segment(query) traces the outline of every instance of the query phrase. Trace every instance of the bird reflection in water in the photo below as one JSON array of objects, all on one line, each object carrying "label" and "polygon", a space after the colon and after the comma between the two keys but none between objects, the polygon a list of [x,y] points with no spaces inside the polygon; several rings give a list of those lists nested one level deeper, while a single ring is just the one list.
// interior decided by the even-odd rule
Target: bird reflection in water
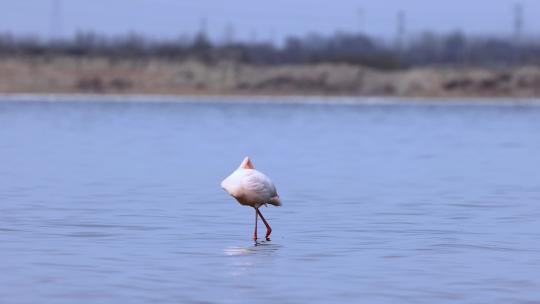
[{"label": "bird reflection in water", "polygon": [[229,247],[224,249],[225,255],[231,256],[235,256],[256,255],[254,254],[261,255],[265,255],[269,256],[278,251],[282,246],[277,244],[273,244],[265,241],[255,242],[254,246],[244,247]]}]

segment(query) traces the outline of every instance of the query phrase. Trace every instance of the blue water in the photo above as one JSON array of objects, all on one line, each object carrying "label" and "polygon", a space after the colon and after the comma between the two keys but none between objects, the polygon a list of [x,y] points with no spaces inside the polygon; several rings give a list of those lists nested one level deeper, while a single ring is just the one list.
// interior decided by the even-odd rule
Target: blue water
[{"label": "blue water", "polygon": [[[124,102],[45,102],[37,95],[25,101],[0,101],[0,303],[403,303],[539,303],[540,294],[540,107],[532,105],[460,104],[327,104],[226,102],[217,98],[203,100],[186,98],[179,102]],[[254,209],[240,206],[219,187],[220,181],[238,166],[245,155],[251,156],[255,166],[273,179],[282,198],[284,207],[261,208],[273,228],[272,241],[255,245],[252,240]],[[265,232],[260,222],[260,238]]]}]

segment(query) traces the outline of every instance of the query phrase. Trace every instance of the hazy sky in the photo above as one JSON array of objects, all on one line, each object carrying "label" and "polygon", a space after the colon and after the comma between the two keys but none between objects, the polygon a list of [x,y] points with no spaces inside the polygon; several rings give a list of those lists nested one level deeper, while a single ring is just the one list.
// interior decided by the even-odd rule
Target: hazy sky
[{"label": "hazy sky", "polygon": [[[56,32],[61,32],[62,36],[70,35],[80,30],[89,30],[110,34],[119,34],[133,31],[157,37],[176,37],[183,33],[192,33],[199,28],[203,17],[207,19],[207,28],[212,37],[223,37],[226,24],[232,24],[235,38],[245,39],[254,36],[258,39],[279,39],[288,34],[301,34],[312,32],[332,33],[337,30],[354,30],[359,28],[359,8],[363,10],[361,26],[369,33],[388,37],[392,37],[396,31],[396,16],[399,9],[407,12],[407,33],[414,33],[426,29],[437,31],[447,31],[459,29],[476,33],[511,33],[513,24],[512,9],[517,1],[507,0],[379,0],[372,1],[362,0],[271,0],[266,1],[246,0],[196,0],[190,1],[170,0],[0,0],[0,32],[8,31],[23,34],[32,34],[47,37]],[[529,33],[540,33],[540,0],[520,0],[524,7],[525,31]],[[60,2],[60,21],[52,22],[54,1]]]}]

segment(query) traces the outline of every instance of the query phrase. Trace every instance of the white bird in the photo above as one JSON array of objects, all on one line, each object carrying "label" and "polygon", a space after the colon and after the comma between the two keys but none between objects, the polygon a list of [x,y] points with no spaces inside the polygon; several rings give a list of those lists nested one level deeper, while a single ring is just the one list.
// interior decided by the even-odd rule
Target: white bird
[{"label": "white bird", "polygon": [[255,210],[255,227],[253,239],[257,241],[257,228],[258,216],[260,216],[267,229],[265,239],[270,242],[269,237],[272,231],[272,229],[259,210],[260,206],[270,204],[276,206],[281,206],[281,202],[274,185],[270,179],[264,174],[254,169],[254,167],[249,157],[246,157],[237,169],[230,175],[221,182],[221,187],[239,202],[241,205],[253,207]]}]

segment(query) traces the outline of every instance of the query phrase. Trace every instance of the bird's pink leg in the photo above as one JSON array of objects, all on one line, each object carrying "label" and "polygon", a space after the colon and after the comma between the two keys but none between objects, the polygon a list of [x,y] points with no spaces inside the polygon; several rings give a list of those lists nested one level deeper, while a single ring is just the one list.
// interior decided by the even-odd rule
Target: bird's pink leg
[{"label": "bird's pink leg", "polygon": [[256,211],[258,211],[256,208],[255,219],[255,224],[254,235],[253,237],[254,241],[257,241],[257,230],[258,216],[258,212]]},{"label": "bird's pink leg", "polygon": [[272,231],[271,227],[270,226],[263,216],[259,209],[256,209],[256,210],[258,214],[261,218],[267,229],[266,235],[265,237],[267,241],[270,241],[270,239],[269,237]]}]

